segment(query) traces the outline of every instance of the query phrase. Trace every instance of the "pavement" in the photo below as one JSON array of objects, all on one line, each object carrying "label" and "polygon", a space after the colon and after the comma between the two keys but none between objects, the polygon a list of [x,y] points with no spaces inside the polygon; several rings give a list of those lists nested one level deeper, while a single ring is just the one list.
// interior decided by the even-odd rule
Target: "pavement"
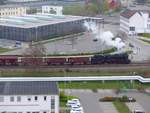
[{"label": "pavement", "polygon": [[113,102],[99,102],[100,106],[102,110],[102,113],[118,113],[118,112],[115,107],[112,103]]},{"label": "pavement", "polygon": [[126,103],[126,104],[130,110],[131,111],[133,112],[137,110],[139,111],[143,111],[144,113],[144,108],[137,102],[133,103]]},{"label": "pavement", "polygon": [[113,104],[108,102],[109,103],[105,102],[99,102],[99,99],[105,96],[119,96],[127,95],[127,96],[135,98],[138,101],[132,105],[128,105],[130,106],[129,109],[137,108],[137,107],[141,109],[144,109],[145,113],[150,113],[150,106],[149,108],[150,100],[150,95],[145,94],[136,92],[131,92],[121,93],[118,95],[116,95],[114,91],[112,90],[98,90],[98,92],[93,92],[90,90],[82,90],[70,89],[72,90],[67,89],[66,91],[65,89],[65,93],[69,95],[73,95],[79,97],[80,100],[84,110],[84,113],[93,113],[91,112],[98,113],[118,113],[116,109]]},{"label": "pavement", "polygon": [[132,59],[133,61],[137,61],[150,60],[150,54],[149,53],[150,49],[150,45],[148,45],[139,40],[137,36],[130,36],[132,37],[128,37],[126,40],[127,42],[132,44],[134,47],[132,47],[133,52],[134,51],[132,55]]}]

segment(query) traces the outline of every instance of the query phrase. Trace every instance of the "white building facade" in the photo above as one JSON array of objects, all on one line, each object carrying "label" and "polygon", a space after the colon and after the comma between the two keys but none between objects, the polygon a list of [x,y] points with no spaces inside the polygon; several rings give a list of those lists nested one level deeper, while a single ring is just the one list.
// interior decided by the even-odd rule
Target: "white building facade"
[{"label": "white building facade", "polygon": [[52,14],[61,15],[63,14],[63,6],[52,6],[46,5],[48,6],[42,6],[42,13],[48,13]]},{"label": "white building facade", "polygon": [[[16,91],[15,92],[16,94],[14,95],[13,91],[7,91],[7,88],[3,88],[6,90],[3,92],[7,94],[4,95],[0,95],[0,113],[59,113],[59,98],[58,93],[56,89],[53,94],[53,90],[50,89],[50,91],[48,88],[52,88],[50,87],[52,86],[47,86],[44,85],[45,83],[44,82],[40,85],[42,85],[43,83],[43,88],[46,88],[49,90],[48,91],[41,89],[42,87],[40,86],[39,87],[40,89],[37,88],[37,87],[38,82],[35,82],[37,83],[33,85],[37,85],[37,86],[34,86],[33,87],[33,91],[31,91],[32,87],[31,89],[32,86],[28,85],[24,83],[23,86],[24,84],[26,88],[22,88],[25,91]],[[55,85],[52,83],[47,83],[45,84],[47,85]],[[8,84],[12,84],[13,83],[8,83],[5,87],[10,87],[12,86],[8,86]],[[33,94],[34,93],[34,90],[38,90],[39,91],[35,91],[37,94]],[[50,92],[52,94],[46,94],[46,92]],[[28,91],[28,86],[30,87],[29,90]],[[32,95],[29,95],[29,91],[31,94]],[[53,86],[52,87],[55,88],[57,87]],[[19,95],[18,96],[17,93],[16,92],[18,92]],[[9,92],[9,95],[8,94],[6,92]],[[10,96],[11,92],[13,95],[11,95]],[[20,89],[22,89],[21,88],[17,88]],[[24,94],[24,95],[22,94],[23,92]],[[25,93],[28,92],[27,94]],[[40,92],[42,93],[39,93]]]},{"label": "white building facade", "polygon": [[141,33],[150,33],[150,12],[148,11],[141,11],[128,10],[124,11],[122,14],[121,12],[120,19],[120,30],[124,32],[129,35],[135,35]]},{"label": "white building facade", "polygon": [[38,1],[42,1],[40,0],[9,0],[7,1],[14,2],[29,2]]},{"label": "white building facade", "polygon": [[26,14],[27,8],[25,7],[16,7],[12,6],[12,7],[8,5],[6,6],[1,6],[0,9],[0,17],[14,16],[21,16]]}]

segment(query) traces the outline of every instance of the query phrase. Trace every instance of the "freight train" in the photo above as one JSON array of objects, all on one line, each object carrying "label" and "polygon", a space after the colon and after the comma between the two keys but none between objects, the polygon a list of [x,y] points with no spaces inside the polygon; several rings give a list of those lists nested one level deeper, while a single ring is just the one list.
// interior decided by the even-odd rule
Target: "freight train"
[{"label": "freight train", "polygon": [[68,65],[87,65],[94,64],[92,65],[101,64],[128,64],[130,63],[130,59],[128,58],[128,54],[126,53],[122,53],[120,54],[98,55],[92,55],[84,56],[86,55],[80,56],[61,56],[53,57],[55,56],[37,57],[26,56],[9,55],[1,55],[0,58],[0,65],[3,66],[17,66],[36,65]]}]

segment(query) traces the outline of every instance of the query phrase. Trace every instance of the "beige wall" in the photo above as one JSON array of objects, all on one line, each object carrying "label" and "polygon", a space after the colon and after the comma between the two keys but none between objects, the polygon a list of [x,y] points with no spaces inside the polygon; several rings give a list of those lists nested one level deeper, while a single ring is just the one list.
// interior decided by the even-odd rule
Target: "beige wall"
[{"label": "beige wall", "polygon": [[26,9],[28,8],[24,7],[13,7],[11,8],[0,8],[0,15],[1,17],[14,16],[20,16],[24,14],[26,14]]}]

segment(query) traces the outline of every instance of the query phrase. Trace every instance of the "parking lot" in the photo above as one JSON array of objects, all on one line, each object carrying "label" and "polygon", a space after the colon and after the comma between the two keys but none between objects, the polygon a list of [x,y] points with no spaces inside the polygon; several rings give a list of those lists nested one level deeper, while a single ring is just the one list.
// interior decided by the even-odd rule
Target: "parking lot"
[{"label": "parking lot", "polygon": [[[81,99],[81,104],[83,105],[84,113],[93,113],[91,112],[98,113],[117,113],[116,109],[115,108],[112,103],[108,103],[106,104],[105,102],[105,104],[101,102],[99,102],[99,99],[105,96],[116,96],[116,94],[115,93],[113,90],[100,90],[96,93],[95,93],[90,90],[66,90],[66,93],[72,95],[79,97],[80,101]],[[150,100],[150,96],[147,95],[142,93],[132,92],[125,92],[127,93],[122,93],[118,95],[117,96],[118,96],[127,95],[127,96],[135,98],[137,101],[136,105],[137,105],[143,108],[145,112],[146,113],[150,113],[150,106],[149,108]],[[105,109],[108,107],[109,107],[109,109]]]}]

